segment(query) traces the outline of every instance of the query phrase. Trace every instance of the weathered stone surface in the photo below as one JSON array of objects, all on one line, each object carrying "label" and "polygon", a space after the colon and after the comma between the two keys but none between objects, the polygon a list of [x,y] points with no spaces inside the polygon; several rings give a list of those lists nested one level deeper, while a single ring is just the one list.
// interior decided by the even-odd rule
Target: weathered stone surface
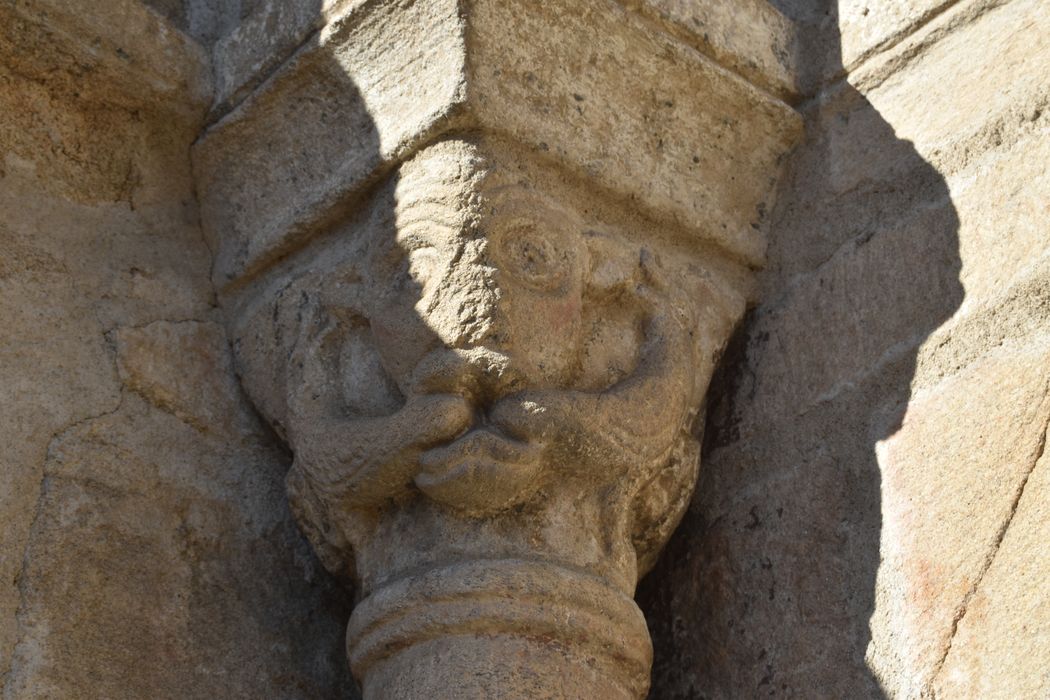
[{"label": "weathered stone surface", "polygon": [[[2,425],[6,442],[12,446],[5,459],[3,513],[3,572],[0,665],[6,672],[18,629],[13,620],[19,599],[19,576],[43,476],[43,464],[53,437],[71,425],[114,409],[119,400],[119,382],[113,355],[105,334],[117,324],[137,324],[162,315],[191,316],[209,313],[211,294],[199,265],[208,259],[199,235],[178,220],[185,217],[178,200],[166,206],[144,206],[132,213],[126,204],[77,204],[46,193],[57,180],[44,155],[41,163],[8,156],[6,174],[0,182],[0,200],[10,215],[0,227],[6,249],[0,280],[4,323],[1,366],[3,375]],[[160,183],[147,176],[137,192],[147,193]],[[187,255],[186,236],[196,236],[197,255]],[[104,244],[84,232],[107,231]],[[87,191],[84,198],[94,199],[99,193]]]},{"label": "weathered stone surface", "polygon": [[[928,48],[917,39],[911,55],[902,47],[897,61],[883,56],[850,82],[863,86],[859,90],[849,85],[833,86],[812,104],[807,144],[789,166],[794,172],[793,216],[781,224],[782,235],[772,238],[769,269],[779,274],[764,277],[766,299],[780,294],[796,276],[813,270],[851,240],[865,240],[872,231],[934,199],[930,181],[930,165],[947,181],[948,191],[937,193],[951,198],[961,220],[959,237],[965,277],[1002,274],[1017,267],[1017,257],[1000,265],[984,264],[986,255],[1028,255],[1039,246],[1038,225],[1025,219],[1041,216],[1045,174],[1038,168],[1045,148],[1050,92],[1038,77],[1050,69],[1045,33],[1034,30],[1046,22],[1044,3],[1014,2],[964,22],[956,31],[932,32],[952,17],[931,25]],[[969,67],[959,71],[960,60]],[[1014,217],[1010,225],[1001,218]]]},{"label": "weathered stone surface", "polygon": [[294,528],[281,488],[286,460],[239,394],[209,281],[210,256],[199,228],[187,153],[211,97],[209,72],[202,49],[136,1],[83,4],[34,2],[0,4],[0,248],[0,438],[5,446],[0,479],[0,691],[5,700],[28,698],[259,697],[344,697],[352,686],[339,651],[345,597],[319,568]]},{"label": "weathered stone surface", "polygon": [[700,3],[689,0],[622,0],[625,6],[668,23],[698,49],[729,69],[739,73],[752,83],[786,99],[793,99],[796,95],[795,54],[795,27],[766,0],[719,0]]},{"label": "weathered stone surface", "polygon": [[231,29],[218,39],[213,50],[216,81],[214,100],[214,113],[220,115],[237,104],[292,55],[311,34],[325,25],[330,11],[338,5],[343,11],[347,6],[363,4],[363,0],[259,0],[243,11]]},{"label": "weathered stone surface", "polygon": [[[331,597],[330,583],[323,578],[287,516],[280,476],[285,466],[268,444],[243,433],[203,432],[127,392],[116,411],[65,432],[52,443],[19,586],[23,593],[18,616],[19,639],[5,687],[5,698],[79,698],[88,687],[93,695],[111,698],[232,696],[345,697],[349,689],[331,681],[344,676],[338,642],[341,633],[340,608],[303,607],[297,602],[306,579],[315,595]],[[323,649],[316,648],[316,638],[331,640]]]},{"label": "weathered stone surface", "polygon": [[[419,137],[444,121],[462,99],[462,26],[454,1],[437,0],[401,6],[393,2],[354,6],[350,13],[329,25],[247,101],[209,130],[193,149],[204,219],[209,222],[216,252],[215,279],[217,287],[284,252],[278,247],[306,234],[338,203],[370,182],[390,160],[417,146]],[[427,32],[411,31],[416,26],[427,26]],[[289,122],[301,125],[295,129],[285,128]],[[232,200],[241,204],[238,208],[227,206]]]},{"label": "weathered stone surface", "polygon": [[[761,276],[763,301],[750,318],[711,394],[717,398],[709,412],[702,472],[693,506],[639,596],[654,633],[654,697],[749,697],[757,694],[846,697],[918,697],[939,688],[946,697],[1014,697],[1025,682],[978,685],[977,675],[960,676],[960,686],[948,685],[940,665],[957,618],[977,592],[1042,434],[1048,377],[1045,334],[1050,325],[1050,243],[1045,234],[1045,85],[1038,78],[1047,55],[1042,4],[965,2],[890,41],[840,84],[829,85],[807,105],[807,141],[795,154],[773,218],[769,266]],[[809,69],[824,75],[842,62],[810,44]],[[1038,638],[1020,630],[1018,650],[1040,660]],[[976,651],[985,640],[1004,657],[991,625],[966,643]],[[1004,574],[1002,586],[1016,585],[1018,597],[1037,596],[1025,579]],[[814,6],[795,9],[804,22],[820,24],[830,17]]]},{"label": "weathered stone surface", "polygon": [[867,58],[878,51],[886,49],[909,37],[924,24],[954,4],[955,0],[839,0],[837,13],[841,52],[841,65],[848,71],[853,71]]},{"label": "weathered stone surface", "polygon": [[[536,9],[532,4],[478,1],[464,15],[451,0],[431,0],[402,6],[391,1],[353,6],[329,24],[255,94],[211,129],[194,149],[205,220],[222,232],[215,274],[220,287],[287,252],[274,246],[291,245],[320,223],[340,215],[339,209],[398,161],[438,136],[460,129],[483,128],[506,134],[621,197],[628,197],[650,215],[718,243],[747,264],[760,264],[763,254],[762,223],[779,157],[797,136],[796,115],[786,104],[761,92],[610,0],[599,7],[565,0]],[[606,41],[589,47],[577,41],[582,31],[604,36]],[[731,178],[714,177],[723,167],[734,170]],[[282,127],[289,121],[302,125],[294,131]],[[225,205],[228,201],[244,202],[239,210]],[[702,141],[689,137],[695,133],[711,134]]]},{"label": "weathered stone surface", "polygon": [[[178,323],[160,321],[143,327],[117,329],[111,336],[117,355],[117,364],[123,384],[159,408],[174,415],[202,432],[222,435],[251,434],[259,429],[252,418],[240,409],[241,396],[234,374],[223,329],[215,324],[201,324],[193,321]],[[201,393],[201,387],[209,387],[209,393]]]},{"label": "weathered stone surface", "polygon": [[893,696],[916,697],[931,684],[946,655],[956,626],[1000,545],[1002,534],[1013,518],[1017,500],[1045,444],[1045,434],[1050,418],[1050,345],[1045,338],[1033,347],[999,350],[943,383],[912,397],[899,431],[876,447],[882,481],[881,561],[876,588],[876,605],[871,619],[872,639],[867,658],[882,685]]},{"label": "weathered stone surface", "polygon": [[159,16],[147,10],[136,0],[113,0],[85,5],[75,5],[59,0],[19,0],[5,3],[0,10],[0,54],[3,58],[2,74],[45,83],[53,90],[60,90],[68,97],[75,96],[85,104],[102,103],[140,110],[159,107],[167,111],[169,117],[198,119],[211,98],[212,85],[205,53],[199,45],[174,29]]},{"label": "weathered stone surface", "polygon": [[[692,432],[716,361],[751,292],[749,267],[762,262],[765,204],[799,122],[789,106],[689,47],[678,30],[610,3],[431,2],[350,4],[193,147],[205,226],[217,255],[215,277],[245,390],[296,455],[287,481],[293,509],[328,569],[355,582],[360,600],[350,620],[346,650],[367,698],[644,696],[652,654],[643,618],[629,596],[679,520],[696,477],[698,444]],[[765,36],[771,29],[742,24],[715,42],[728,54],[746,31]],[[580,44],[586,32],[605,37],[601,45]]]},{"label": "weathered stone surface", "polygon": [[772,4],[794,22],[800,39],[796,44],[799,53],[794,63],[798,88],[802,94],[812,96],[848,75],[851,82],[874,66],[883,65],[878,70],[884,77],[892,73],[894,69],[885,70],[885,58],[910,51],[912,56],[922,54],[922,49],[914,50],[915,42],[930,42],[932,35],[945,36],[988,9],[1005,3],[999,0],[833,0],[770,0]]},{"label": "weathered stone surface", "polygon": [[[944,174],[950,174],[969,163],[982,150],[1012,140],[1017,131],[1039,118],[1050,99],[1050,90],[1040,76],[1050,70],[1050,37],[1041,29],[1050,19],[1050,7],[1037,0],[1014,0],[1000,6],[965,3],[880,60],[851,78],[900,138],[912,142],[920,155]],[[843,154],[844,163],[853,164],[837,182],[842,191],[852,186],[861,163],[873,170],[883,170],[883,161],[861,141],[841,141],[861,149],[855,153]],[[960,72],[960,62],[968,67]]]},{"label": "weathered stone surface", "polygon": [[194,38],[206,48],[211,48],[215,42],[229,35],[242,22],[242,15],[250,12],[258,0],[142,0],[143,3],[162,15],[183,32]]},{"label": "weathered stone surface", "polygon": [[1050,454],[1046,450],[1046,434],[1042,440],[1042,456],[1029,475],[992,561],[962,613],[949,650],[935,684],[938,697],[1011,698],[1047,696],[1050,690],[1050,565],[1047,543],[1050,539]]}]

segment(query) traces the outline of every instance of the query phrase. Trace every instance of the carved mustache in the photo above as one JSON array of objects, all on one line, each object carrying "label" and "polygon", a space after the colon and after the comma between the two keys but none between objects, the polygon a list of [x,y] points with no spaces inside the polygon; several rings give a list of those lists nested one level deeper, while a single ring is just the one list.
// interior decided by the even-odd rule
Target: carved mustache
[{"label": "carved mustache", "polygon": [[486,406],[507,395],[521,390],[526,384],[525,376],[508,355],[499,351],[483,347],[453,349],[441,347],[434,350],[424,356],[416,366],[403,388],[407,394],[455,394],[463,397],[476,406]]}]

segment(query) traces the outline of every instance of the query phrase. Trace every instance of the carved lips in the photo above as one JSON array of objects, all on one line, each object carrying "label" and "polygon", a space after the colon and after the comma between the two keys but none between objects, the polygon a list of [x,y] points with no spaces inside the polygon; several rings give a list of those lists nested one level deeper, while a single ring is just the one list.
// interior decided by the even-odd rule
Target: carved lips
[{"label": "carved lips", "polygon": [[498,433],[492,428],[479,426],[447,445],[424,452],[419,459],[420,471],[415,478],[416,485],[430,498],[460,510],[479,513],[496,511],[513,505],[528,497],[542,467],[542,446],[513,439]]}]

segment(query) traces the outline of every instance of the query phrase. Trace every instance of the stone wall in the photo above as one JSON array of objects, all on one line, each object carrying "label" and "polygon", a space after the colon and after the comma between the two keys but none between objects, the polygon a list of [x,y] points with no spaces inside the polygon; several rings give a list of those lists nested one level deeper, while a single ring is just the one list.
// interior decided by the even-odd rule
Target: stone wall
[{"label": "stone wall", "polygon": [[1050,411],[1050,237],[1047,232],[1050,39],[1050,6],[1040,0],[876,1],[782,2],[783,10],[800,24],[799,64],[808,138],[794,156],[773,217],[772,242],[761,302],[739,333],[713,393],[697,497],[680,531],[640,593],[656,642],[653,698],[824,697],[1033,698],[1050,694],[1050,510],[1050,462],[1043,454]]},{"label": "stone wall", "polygon": [[324,574],[288,514],[282,483],[288,460],[240,394],[208,275],[212,259],[199,227],[188,153],[212,98],[210,73],[204,51],[136,2],[88,4],[43,1],[0,4],[0,358],[0,651],[0,686],[4,700],[39,698],[344,698],[350,686],[341,645],[347,601]]}]

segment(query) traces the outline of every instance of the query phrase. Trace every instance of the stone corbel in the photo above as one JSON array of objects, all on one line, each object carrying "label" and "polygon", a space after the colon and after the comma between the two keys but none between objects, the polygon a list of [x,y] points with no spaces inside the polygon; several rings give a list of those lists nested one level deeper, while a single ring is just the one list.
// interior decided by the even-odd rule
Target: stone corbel
[{"label": "stone corbel", "polygon": [[606,0],[417,0],[350,2],[285,65],[206,133],[194,150],[205,227],[215,252],[214,280],[226,314],[242,381],[250,397],[295,454],[287,482],[293,511],[327,568],[353,582],[359,600],[348,626],[347,651],[366,698],[641,698],[646,694],[652,652],[644,620],[631,596],[688,505],[699,466],[696,432],[713,367],[751,296],[751,276],[764,257],[764,221],[781,159],[800,134],[796,112],[769,91],[733,41],[736,62],[692,42],[664,16]]}]

